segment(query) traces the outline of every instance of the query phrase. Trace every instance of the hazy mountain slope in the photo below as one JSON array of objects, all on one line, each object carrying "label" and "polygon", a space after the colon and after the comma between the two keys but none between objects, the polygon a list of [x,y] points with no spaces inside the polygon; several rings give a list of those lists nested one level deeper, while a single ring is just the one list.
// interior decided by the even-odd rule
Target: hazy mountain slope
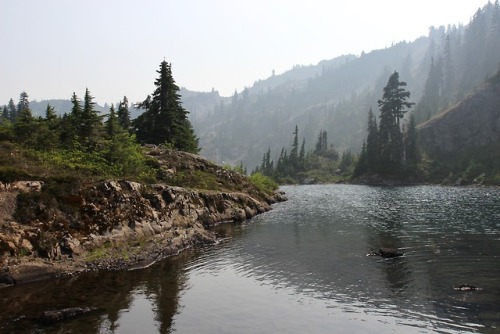
[{"label": "hazy mountain slope", "polygon": [[367,112],[371,106],[378,116],[377,100],[381,98],[383,89],[391,73],[396,70],[400,73],[400,79],[407,82],[407,90],[411,92],[411,101],[417,103],[415,110],[417,121],[422,122],[459,101],[472,89],[496,72],[500,58],[500,5],[496,1],[477,11],[467,26],[430,27],[428,37],[422,37],[412,42],[403,42],[381,50],[376,50],[358,57],[345,56],[322,62],[317,65],[304,67],[297,66],[282,75],[275,75],[263,81],[258,81],[251,87],[217,105],[212,112],[199,117],[195,112],[193,125],[199,137],[203,155],[215,161],[236,164],[242,162],[251,169],[259,164],[264,153],[270,148],[274,159],[278,156],[282,147],[290,147],[293,129],[298,125],[300,139],[305,138],[307,150],[312,149],[321,130],[327,130],[329,143],[334,145],[339,151],[348,150],[359,151],[366,134]]},{"label": "hazy mountain slope", "polygon": [[459,103],[445,112],[418,126],[421,147],[427,151],[431,152],[454,153],[472,148],[495,144],[500,141],[500,71],[496,76],[491,79],[479,89]]},{"label": "hazy mountain slope", "polygon": [[294,128],[298,125],[300,139],[305,138],[307,150],[312,149],[321,130],[328,131],[329,143],[341,150],[350,149],[358,151],[365,136],[366,115],[370,107],[377,108],[377,102],[390,74],[397,69],[401,74],[401,78],[407,82],[414,99],[418,99],[424,86],[427,64],[426,53],[431,41],[426,38],[421,38],[411,43],[402,42],[386,49],[374,51],[359,57],[345,56],[332,60],[333,66],[327,66],[328,62],[323,62],[307,68],[308,72],[313,75],[306,80],[302,77],[293,75],[298,71],[304,71],[303,67],[297,67],[281,75],[277,75],[255,85],[215,107],[213,112],[201,116],[192,112],[194,127],[199,137],[203,155],[215,161],[237,164],[241,161],[251,169],[258,164],[264,152],[270,147],[273,155],[278,155],[282,147],[288,147],[291,141]]}]

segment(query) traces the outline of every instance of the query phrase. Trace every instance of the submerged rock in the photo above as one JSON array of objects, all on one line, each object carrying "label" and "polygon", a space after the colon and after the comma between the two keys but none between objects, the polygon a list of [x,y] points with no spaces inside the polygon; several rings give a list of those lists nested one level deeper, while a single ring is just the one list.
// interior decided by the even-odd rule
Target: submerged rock
[{"label": "submerged rock", "polygon": [[380,256],[386,258],[391,258],[404,256],[404,253],[395,248],[389,248],[381,247],[378,252],[371,252],[366,254],[366,256]]},{"label": "submerged rock", "polygon": [[457,286],[454,286],[453,288],[454,290],[459,291],[478,291],[483,290],[482,288],[474,286],[475,285],[465,284],[461,284]]},{"label": "submerged rock", "polygon": [[404,253],[395,248],[383,248],[383,247],[379,249],[379,253],[381,257],[387,258],[400,257],[404,255]]},{"label": "submerged rock", "polygon": [[51,324],[66,320],[66,319],[71,318],[85,314],[93,311],[97,309],[93,307],[76,307],[72,308],[68,308],[56,310],[46,311],[40,314],[38,318],[39,321],[44,324]]}]

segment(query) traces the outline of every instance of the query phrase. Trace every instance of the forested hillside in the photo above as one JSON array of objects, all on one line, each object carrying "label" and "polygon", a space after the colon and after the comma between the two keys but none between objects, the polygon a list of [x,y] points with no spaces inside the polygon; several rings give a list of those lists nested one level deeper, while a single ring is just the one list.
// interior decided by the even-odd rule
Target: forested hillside
[{"label": "forested hillside", "polygon": [[281,148],[290,146],[293,139],[292,129],[298,124],[306,146],[306,151],[312,150],[320,131],[328,131],[329,141],[339,153],[348,150],[359,152],[366,135],[366,117],[370,107],[376,108],[378,100],[388,77],[395,71],[399,72],[401,80],[405,81],[412,100],[416,105],[413,112],[417,123],[421,123],[459,101],[497,71],[500,61],[500,7],[497,1],[471,14],[471,21],[465,26],[430,27],[428,35],[411,42],[401,42],[381,50],[377,50],[358,56],[349,55],[322,62],[314,66],[297,66],[287,72],[256,82],[253,86],[226,99],[221,99],[211,112],[192,110],[193,125],[200,139],[201,154],[215,161],[238,165],[242,162],[251,169],[260,164],[262,155],[270,147],[272,159],[277,159]]},{"label": "forested hillside", "polygon": [[469,95],[456,105],[419,126],[420,147],[428,153],[433,161],[430,171],[430,177],[436,181],[448,183],[472,183],[483,182],[493,184],[500,184],[500,71],[474,93]]}]

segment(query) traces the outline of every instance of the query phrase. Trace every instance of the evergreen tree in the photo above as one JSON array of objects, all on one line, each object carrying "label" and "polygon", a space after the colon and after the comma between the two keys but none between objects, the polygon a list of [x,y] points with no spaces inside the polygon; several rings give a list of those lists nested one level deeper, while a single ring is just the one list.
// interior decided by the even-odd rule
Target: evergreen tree
[{"label": "evergreen tree", "polygon": [[125,95],[123,99],[119,104],[117,114],[117,118],[118,122],[122,128],[128,131],[129,130],[131,126],[130,113],[128,104],[128,100],[126,96]]},{"label": "evergreen tree", "polygon": [[74,91],[71,98],[72,107],[70,114],[64,114],[61,120],[61,127],[60,140],[63,147],[68,148],[72,148],[76,144],[79,139],[79,135],[81,131],[83,120],[82,118],[83,114],[81,103],[78,97]]},{"label": "evergreen tree", "polygon": [[156,88],[152,95],[147,97],[145,101],[137,105],[138,108],[144,109],[144,113],[137,118],[134,123],[138,139],[143,143],[158,144],[168,143],[177,149],[196,153],[199,151],[198,142],[191,124],[187,118],[188,112],[183,108],[180,100],[179,89],[172,76],[171,65],[163,60],[158,71],[159,76],[155,81]]},{"label": "evergreen tree", "polygon": [[298,127],[297,124],[293,133],[294,137],[293,139],[292,148],[290,152],[290,159],[293,167],[295,167],[297,166],[298,158],[299,143],[298,142]]},{"label": "evergreen tree", "polygon": [[380,149],[378,128],[376,118],[373,113],[372,108],[370,108],[368,115],[368,133],[366,142],[365,146],[365,150],[366,168],[369,170],[374,171],[378,170]]},{"label": "evergreen tree", "polygon": [[287,152],[283,146],[279,158],[277,162],[276,169],[276,176],[279,177],[284,177],[286,174],[286,167],[288,163],[288,156]]},{"label": "evergreen tree", "polygon": [[17,142],[24,144],[26,146],[31,147],[36,145],[37,123],[30,109],[24,105],[18,115],[16,120],[14,124],[14,132]]},{"label": "evergreen tree", "polygon": [[105,123],[105,127],[106,133],[109,138],[114,138],[117,132],[118,122],[116,114],[113,105],[111,105],[109,114],[107,119]]},{"label": "evergreen tree", "polygon": [[29,109],[29,100],[28,95],[24,90],[20,95],[20,97],[17,109],[17,115],[20,115],[24,110]]},{"label": "evergreen tree", "polygon": [[37,122],[38,124],[36,136],[36,144],[34,145],[36,149],[49,150],[58,147],[60,144],[60,126],[61,122],[55,111],[54,107],[47,103],[47,107],[45,113],[45,118],[41,119]]},{"label": "evergreen tree", "polygon": [[405,142],[404,140],[405,147],[405,151],[406,163],[411,166],[416,166],[420,160],[420,156],[417,143],[417,135],[415,119],[411,113],[407,129],[405,133]]},{"label": "evergreen tree", "polygon": [[12,98],[9,101],[7,109],[8,109],[9,117],[8,117],[11,122],[14,122],[17,117],[17,108]]},{"label": "evergreen tree", "polygon": [[99,116],[98,117],[98,112],[94,109],[95,103],[87,87],[84,98],[84,104],[81,116],[81,126],[79,129],[80,140],[84,142],[86,141],[88,145],[92,145],[96,138],[94,138],[98,135],[96,132],[101,124],[101,120]]},{"label": "evergreen tree", "polygon": [[2,110],[2,121],[8,121],[9,119],[9,112],[7,106],[4,106]]},{"label": "evergreen tree", "polygon": [[80,122],[82,115],[82,111],[80,101],[75,92],[74,91],[71,100],[72,106],[71,113],[71,117],[72,117],[79,122]]},{"label": "evergreen tree", "polygon": [[304,137],[302,143],[301,148],[299,154],[299,162],[301,166],[303,166],[305,162],[305,139]]},{"label": "evergreen tree", "polygon": [[49,121],[50,122],[55,121],[53,120],[57,119],[57,115],[55,111],[54,107],[50,106],[50,104],[47,104],[47,106],[45,116],[45,120]]},{"label": "evergreen tree", "polygon": [[362,175],[370,170],[370,166],[368,165],[367,158],[367,146],[366,142],[363,142],[362,149],[361,153],[359,155],[358,160],[353,172],[353,177],[357,177],[361,175]]},{"label": "evergreen tree", "polygon": [[403,155],[403,140],[400,125],[400,120],[408,110],[414,103],[406,102],[411,93],[405,90],[406,82],[399,82],[399,74],[395,71],[390,77],[387,84],[384,88],[383,98],[378,101],[380,112],[379,141],[380,146],[381,172],[393,172],[398,171]]},{"label": "evergreen tree", "polygon": [[328,148],[327,131],[320,131],[320,133],[318,137],[318,140],[316,144],[314,153],[318,155],[323,155],[327,152]]},{"label": "evergreen tree", "polygon": [[423,95],[414,112],[415,114],[416,121],[423,122],[431,118],[431,117],[439,112],[440,108],[442,92],[442,59],[440,56],[436,63],[432,57],[429,72],[424,88]]},{"label": "evergreen tree", "polygon": [[455,75],[455,71],[453,61],[452,48],[450,38],[450,34],[447,34],[445,42],[444,55],[443,60],[444,64],[443,73],[444,77],[443,88],[443,96],[445,97],[445,101],[442,102],[443,107],[446,108],[448,107],[450,102],[453,100],[453,96],[454,88],[456,82]]}]

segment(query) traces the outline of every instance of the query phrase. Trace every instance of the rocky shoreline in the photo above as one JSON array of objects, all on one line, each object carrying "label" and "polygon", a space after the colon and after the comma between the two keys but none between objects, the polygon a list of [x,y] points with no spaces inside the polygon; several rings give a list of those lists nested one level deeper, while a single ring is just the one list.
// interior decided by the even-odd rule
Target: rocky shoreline
[{"label": "rocky shoreline", "polygon": [[[219,223],[244,221],[272,209],[271,204],[287,199],[281,191],[270,195],[258,190],[239,173],[227,170],[193,156],[194,162],[187,168],[213,169],[221,182],[233,182],[235,191],[194,190],[169,185],[165,183],[144,184],[127,180],[110,180],[80,185],[76,188],[66,189],[59,193],[40,181],[21,181],[0,184],[0,287],[40,280],[73,275],[92,270],[132,270],[146,267],[159,260],[198,245],[211,244],[219,242],[209,227]],[[176,173],[182,169],[180,165],[169,168],[169,173]],[[186,158],[177,160],[186,162]]]}]

